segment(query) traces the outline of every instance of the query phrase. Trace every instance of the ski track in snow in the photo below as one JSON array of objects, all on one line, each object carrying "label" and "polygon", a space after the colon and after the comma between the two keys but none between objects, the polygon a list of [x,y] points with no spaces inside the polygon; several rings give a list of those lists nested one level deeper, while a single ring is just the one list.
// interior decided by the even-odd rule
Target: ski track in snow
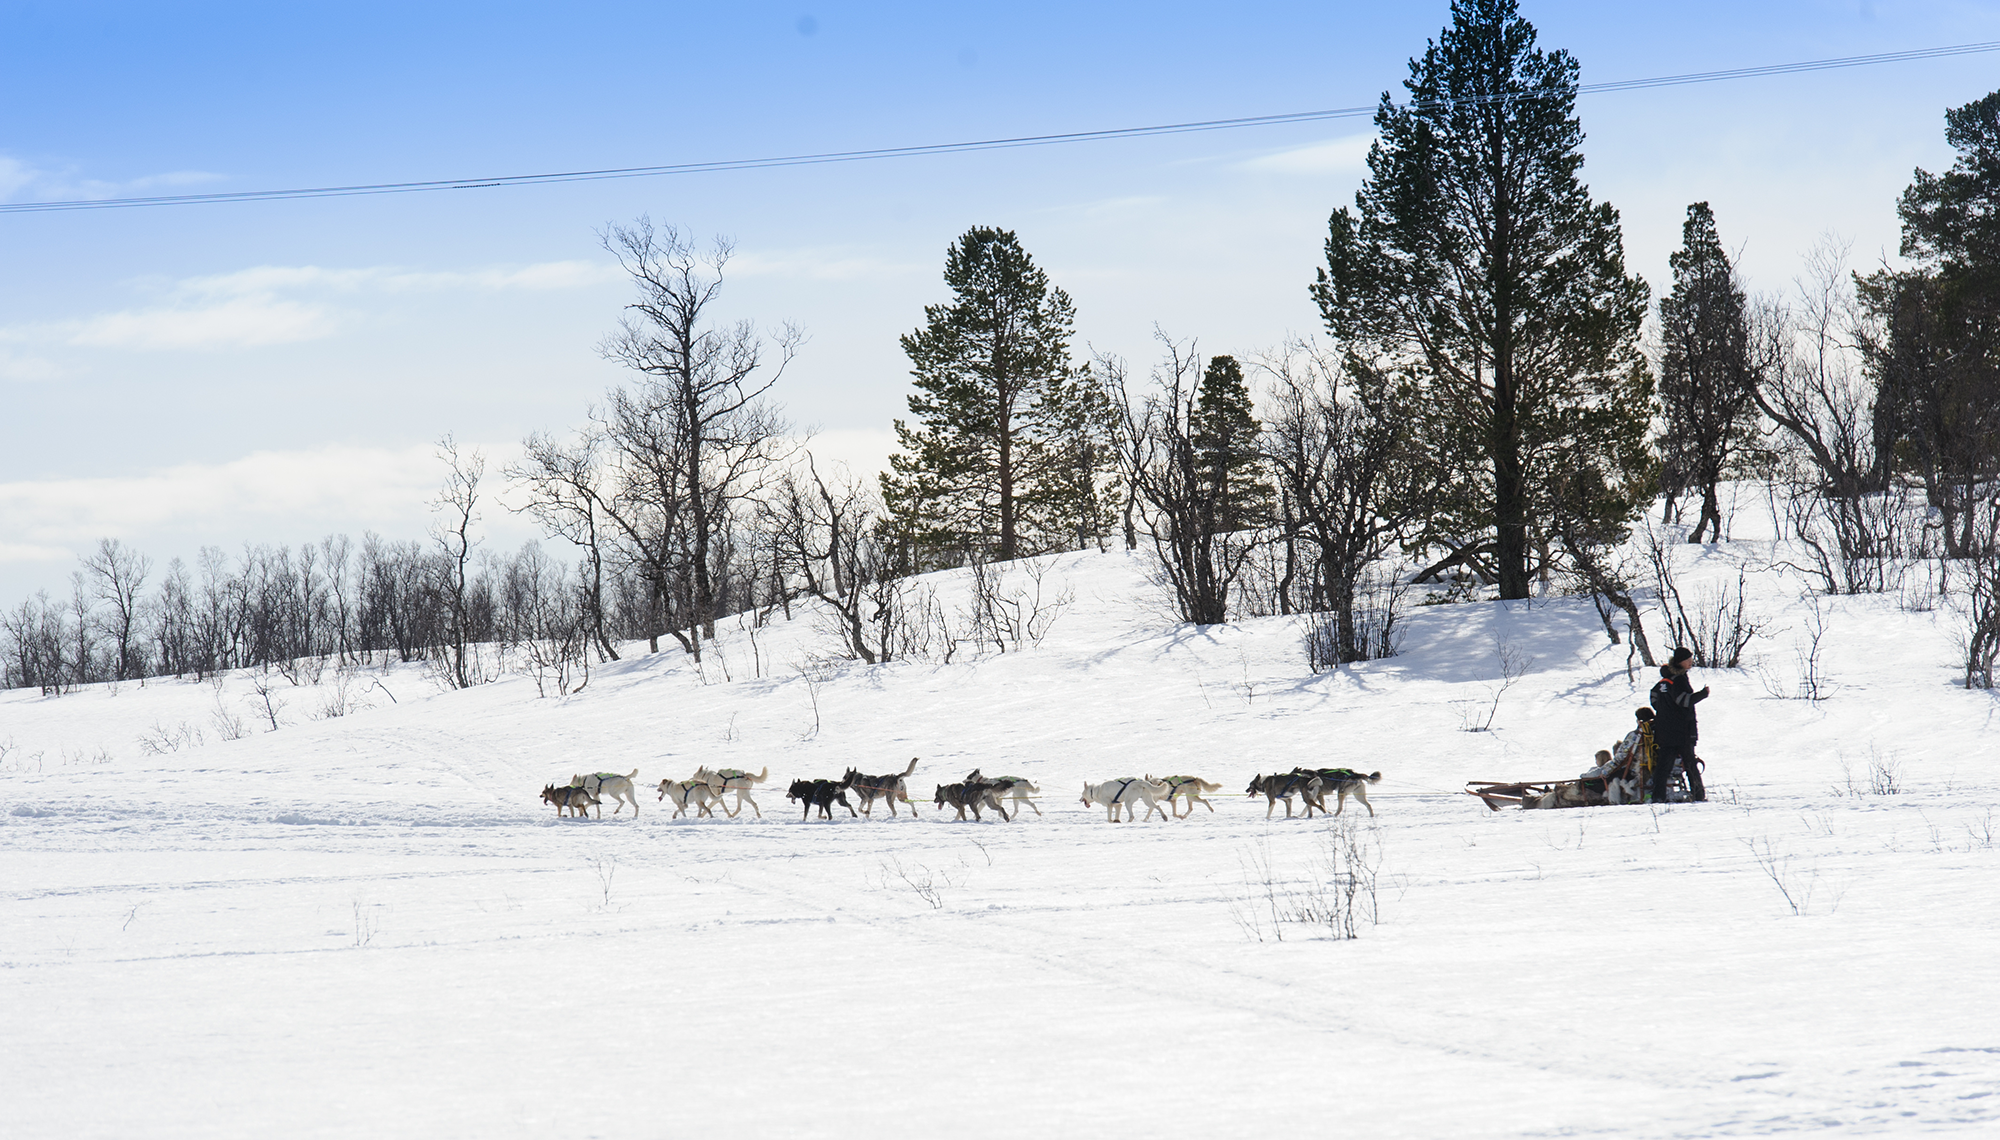
[{"label": "ski track in snow", "polygon": [[[1295,618],[1175,628],[1135,555],[1052,558],[1078,599],[1041,647],[952,663],[837,667],[813,691],[796,667],[829,644],[809,616],[727,636],[704,666],[634,646],[575,696],[539,700],[525,678],[445,694],[415,666],[368,670],[372,708],[314,721],[321,693],[287,688],[282,730],[217,740],[215,709],[245,713],[249,679],[100,686],[55,698],[0,692],[0,1066],[11,1088],[8,1137],[659,1136],[714,1130],[772,1136],[1055,1135],[1706,1136],[2000,1131],[2000,985],[1989,965],[1999,918],[1995,699],[1952,687],[1950,614],[1902,611],[1893,597],[1828,598],[1827,702],[1774,699],[1794,670],[1797,582],[1755,573],[1753,602],[1771,622],[1760,671],[1704,671],[1703,746],[1716,803],[1496,814],[1455,791],[1468,779],[1568,778],[1624,731],[1645,690],[1581,599],[1414,608],[1402,656],[1315,677],[1304,669]],[[1333,834],[1323,820],[1272,820],[1240,791],[1253,774],[1302,764],[1381,768],[1374,819],[1350,801],[1355,832],[1379,851],[1376,922],[1351,942],[1270,918],[1267,894],[1303,891]],[[783,790],[790,778],[900,770],[914,754],[916,817],[801,822]],[[1139,773],[1198,773],[1225,786],[1185,821],[1112,825],[1075,799],[1081,782]],[[705,764],[771,770],[758,818],[673,821],[649,785]],[[1037,779],[1044,816],[973,824],[933,810],[927,793],[973,768]],[[557,821],[536,793],[578,772],[640,770],[641,815]],[[1690,583],[1769,561],[1769,542],[1685,552]],[[207,744],[147,756],[141,735],[202,727]],[[1501,679],[1499,642],[1535,663],[1512,688]],[[1894,769],[1898,794],[1869,794],[1879,766]]]}]

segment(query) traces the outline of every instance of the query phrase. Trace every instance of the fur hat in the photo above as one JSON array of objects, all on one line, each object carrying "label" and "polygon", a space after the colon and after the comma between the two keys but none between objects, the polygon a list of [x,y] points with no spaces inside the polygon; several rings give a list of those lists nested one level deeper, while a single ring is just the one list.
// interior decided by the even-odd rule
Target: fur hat
[{"label": "fur hat", "polygon": [[1635,716],[1638,721],[1643,722],[1650,722],[1655,719],[1655,711],[1649,707],[1641,707],[1635,710]]}]

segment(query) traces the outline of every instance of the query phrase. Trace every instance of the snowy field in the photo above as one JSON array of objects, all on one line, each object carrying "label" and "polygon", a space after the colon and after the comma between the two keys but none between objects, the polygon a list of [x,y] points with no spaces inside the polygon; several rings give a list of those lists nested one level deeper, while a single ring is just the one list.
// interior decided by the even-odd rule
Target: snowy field
[{"label": "snowy field", "polygon": [[[2000,728],[1995,698],[1954,687],[1952,618],[1883,596],[1823,599],[1825,701],[1793,700],[1809,608],[1758,541],[1685,552],[1688,582],[1750,580],[1753,611],[1769,621],[1754,670],[1697,672],[1711,804],[1496,813],[1457,791],[1467,779],[1569,779],[1626,731],[1645,692],[1582,599],[1414,607],[1402,656],[1325,675],[1307,671],[1294,618],[1198,630],[1172,625],[1138,555],[1063,555],[1048,571],[1075,595],[1040,647],[953,663],[799,668],[828,643],[809,618],[727,638],[705,668],[637,644],[575,696],[540,698],[526,678],[444,693],[415,666],[279,687],[276,732],[246,677],[0,695],[0,1056],[7,1137],[1092,1136],[1677,1136],[1950,1132],[2000,1136]],[[1271,914],[1297,904],[1338,836],[1322,819],[1271,820],[1240,792],[1253,774],[1297,764],[1382,769],[1384,779],[1349,833],[1375,868],[1375,916],[1352,941]],[[682,778],[702,763],[771,770],[760,819],[674,820],[645,788],[640,817],[558,821],[538,791],[587,770]],[[900,770],[915,755],[919,818],[803,822],[782,793],[789,778]],[[1197,773],[1225,786],[1187,820],[1114,825],[1077,801],[1082,782],[1138,773]],[[927,797],[974,767],[1040,782],[1042,817],[960,824]],[[1501,652],[1528,670],[1508,685]]]}]

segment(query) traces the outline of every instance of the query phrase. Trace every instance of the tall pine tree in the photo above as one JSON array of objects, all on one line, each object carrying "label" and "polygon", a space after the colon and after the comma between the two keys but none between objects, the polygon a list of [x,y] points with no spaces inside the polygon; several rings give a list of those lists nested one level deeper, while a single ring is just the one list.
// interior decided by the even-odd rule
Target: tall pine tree
[{"label": "tall pine tree", "polygon": [[[1385,92],[1375,119],[1379,132],[1355,206],[1332,214],[1326,262],[1312,293],[1355,374],[1395,378],[1414,387],[1426,415],[1416,426],[1437,467],[1459,474],[1426,509],[1432,525],[1423,538],[1497,578],[1501,598],[1528,596],[1532,553],[1564,513],[1628,520],[1651,472],[1644,432],[1651,413],[1651,381],[1638,348],[1647,287],[1625,271],[1617,212],[1594,202],[1579,177],[1583,134],[1574,113],[1578,66],[1565,51],[1543,52],[1513,0],[1454,0],[1452,24],[1410,65],[1409,102],[1398,107]],[[1562,479],[1582,469],[1602,478]]]},{"label": "tall pine tree", "polygon": [[1687,540],[1721,542],[1723,522],[1717,486],[1745,452],[1755,446],[1757,408],[1753,397],[1760,373],[1753,361],[1746,299],[1723,247],[1708,202],[1688,206],[1681,249],[1669,257],[1675,284],[1659,308],[1661,339],[1659,391],[1665,426],[1663,488],[1670,502],[1684,492],[1700,495],[1700,515]]},{"label": "tall pine tree", "polygon": [[1102,409],[1077,407],[1093,390],[1069,360],[1075,308],[1065,291],[1052,285],[1011,231],[975,226],[954,242],[947,255],[944,279],[954,295],[948,303],[925,307],[926,325],[901,338],[917,391],[907,399],[915,423],[895,421],[899,447],[882,479],[884,497],[896,526],[914,547],[917,569],[974,553],[1003,561],[1068,545],[1083,530],[1078,517],[1103,514],[1101,505],[1075,501],[1102,489],[1074,469],[1078,462],[1110,464],[1109,450],[1078,446],[1078,433],[1092,430],[1106,418]]},{"label": "tall pine tree", "polygon": [[1938,511],[1948,556],[1966,558],[1995,541],[1981,532],[1979,504],[1989,499],[1993,472],[2000,467],[2000,91],[1946,112],[1946,139],[1959,154],[1951,169],[1940,175],[1918,170],[1898,205],[1903,225],[1901,253],[1915,264],[1902,272],[1883,270],[1859,281],[1860,298],[1874,320],[1862,346],[1878,384],[1876,438],[1878,454],[1922,478],[1932,507]]},{"label": "tall pine tree", "polygon": [[1195,460],[1212,516],[1212,531],[1225,534],[1264,524],[1271,512],[1272,492],[1264,474],[1259,442],[1260,429],[1242,371],[1234,356],[1222,355],[1210,358],[1199,386],[1197,403],[1190,418]]}]

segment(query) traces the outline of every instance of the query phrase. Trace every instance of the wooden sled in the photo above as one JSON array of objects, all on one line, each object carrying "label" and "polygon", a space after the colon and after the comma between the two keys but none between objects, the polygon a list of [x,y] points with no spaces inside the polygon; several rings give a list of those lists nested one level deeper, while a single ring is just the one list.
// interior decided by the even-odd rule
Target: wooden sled
[{"label": "wooden sled", "polygon": [[1469,781],[1464,793],[1480,798],[1491,810],[1498,811],[1505,807],[1578,807],[1607,805],[1606,780],[1602,778],[1580,779],[1512,782]]}]

